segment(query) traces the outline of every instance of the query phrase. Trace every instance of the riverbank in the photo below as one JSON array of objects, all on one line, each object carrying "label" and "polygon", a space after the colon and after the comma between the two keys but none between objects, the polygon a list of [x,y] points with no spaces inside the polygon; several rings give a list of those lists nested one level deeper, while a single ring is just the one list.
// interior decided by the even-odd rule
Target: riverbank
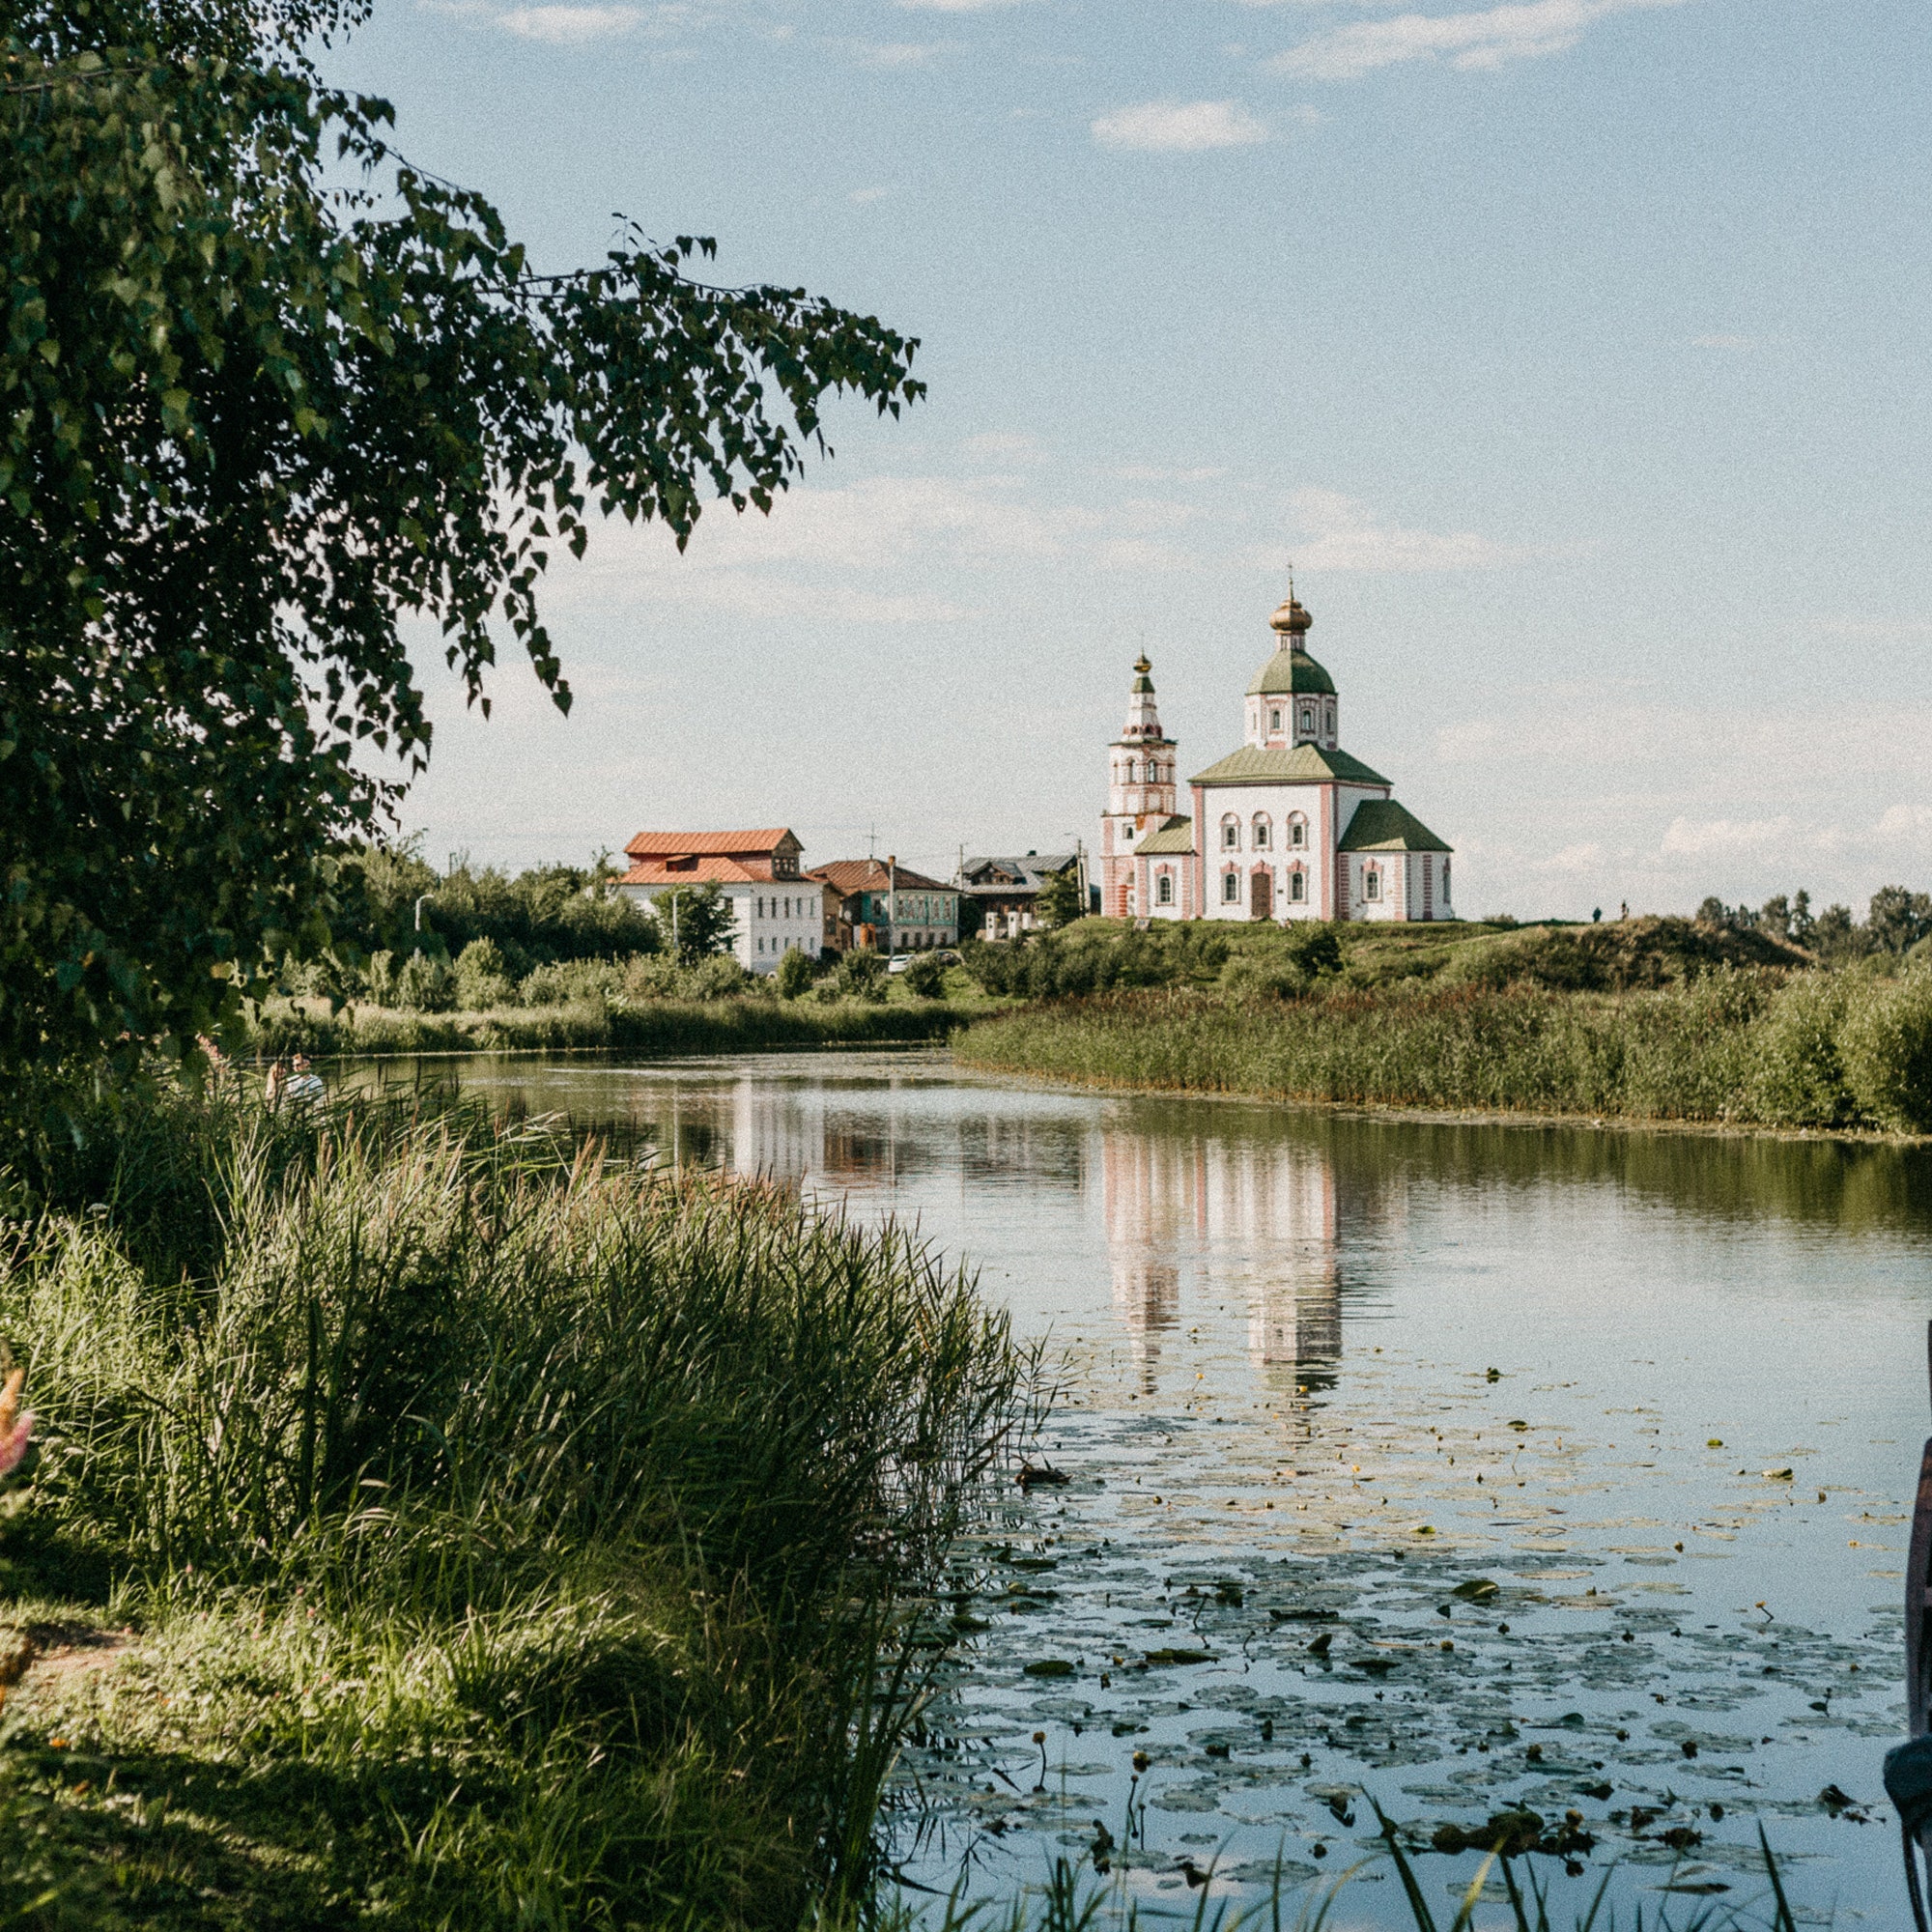
[{"label": "riverbank", "polygon": [[1001,1319],[904,1235],[815,1219],[781,1188],[689,1174],[657,1181],[598,1168],[566,1140],[398,1102],[304,1121],[178,1098],[109,1123],[52,1175],[45,1215],[0,1270],[0,1324],[22,1350],[38,1439],[25,1510],[5,1520],[0,1676],[17,1675],[0,1764],[0,1913],[39,1926],[198,1928],[354,1923],[775,1927],[847,1922],[868,1891],[878,1787],[915,1707],[916,1678],[891,1669],[985,1473],[1023,1413],[1031,1371]]},{"label": "riverbank", "polygon": [[896,999],[877,1004],[859,999],[781,1001],[753,996],[702,1001],[582,1002],[560,1006],[431,1013],[360,1006],[331,1010],[320,1000],[278,1002],[267,1008],[251,1031],[249,1042],[259,1054],[277,1057],[299,1051],[314,1058],[494,1052],[615,1051],[646,1058],[800,1048],[941,1042],[967,1022],[967,1013],[952,1002]]},{"label": "riverbank", "polygon": [[1932,975],[1777,974],[1719,970],[1679,986],[1619,993],[1563,992],[1527,984],[1331,988],[1284,999],[1174,988],[1042,1004],[991,1018],[955,1042],[961,1065],[1102,1086],[1207,1093],[1407,1109],[1920,1133],[1932,1131]]}]

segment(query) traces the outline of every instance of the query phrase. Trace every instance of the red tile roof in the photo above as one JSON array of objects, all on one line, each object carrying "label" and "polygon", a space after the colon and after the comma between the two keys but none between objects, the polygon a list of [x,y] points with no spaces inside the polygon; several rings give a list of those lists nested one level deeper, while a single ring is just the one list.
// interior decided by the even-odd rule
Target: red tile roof
[{"label": "red tile roof", "polygon": [[639,832],[625,845],[625,852],[636,860],[685,855],[713,855],[738,858],[768,855],[789,839],[795,846],[799,842],[786,827],[715,832]]},{"label": "red tile roof", "polygon": [[808,869],[804,876],[826,884],[843,897],[862,892],[884,892],[889,890],[889,878],[895,879],[897,889],[903,891],[953,891],[952,886],[920,873],[907,867],[899,866],[890,872],[885,862],[872,859],[833,862]]},{"label": "red tile roof", "polygon": [[771,882],[770,865],[753,868],[730,857],[722,855],[694,855],[687,852],[672,856],[690,857],[692,864],[674,867],[663,859],[641,859],[617,882],[622,885],[691,885],[712,883]]}]

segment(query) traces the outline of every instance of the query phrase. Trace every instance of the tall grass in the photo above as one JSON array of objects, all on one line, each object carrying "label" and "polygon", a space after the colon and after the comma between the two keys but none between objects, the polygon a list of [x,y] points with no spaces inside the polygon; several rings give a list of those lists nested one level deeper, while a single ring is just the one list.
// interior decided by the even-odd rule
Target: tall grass
[{"label": "tall grass", "polygon": [[313,1055],[441,1053],[505,1050],[613,1050],[644,1057],[898,1042],[942,1041],[961,1021],[943,1005],[795,1002],[749,996],[706,1001],[653,1000],[633,1005],[589,998],[558,1006],[433,1013],[362,1007],[331,1013],[308,1003],[279,1006],[267,1010],[253,1030],[253,1045],[266,1054],[299,1051]]},{"label": "tall grass", "polygon": [[1377,1104],[1813,1125],[1864,1124],[1910,1132],[1932,1132],[1932,974],[1915,972],[1898,979],[1763,973],[1718,968],[1682,986],[1610,994],[1561,991],[1525,983],[1399,986],[1364,991],[1341,987],[1287,1001],[1179,990],[1116,994],[1026,1009],[984,1021],[956,1043],[960,1059],[977,1065],[1103,1084]]},{"label": "tall grass", "polygon": [[[329,1897],[415,1925],[795,1925],[865,1894],[878,1789],[920,1693],[909,1652],[915,1607],[1029,1398],[1029,1366],[998,1318],[908,1236],[815,1218],[777,1188],[687,1176],[645,1179],[538,1131],[378,1107],[295,1123],[181,1098],[159,1117],[125,1122],[110,1173],[54,1167],[47,1212],[15,1227],[0,1277],[0,1327],[24,1362],[44,1435],[27,1531],[9,1544],[17,1590],[71,1598],[62,1616],[131,1615],[142,1633],[128,1662],[41,1706],[0,1759],[16,1799],[46,1771],[54,1730],[123,1794],[214,1821],[176,1828],[169,1859],[237,1863],[264,1922],[308,1922]],[[155,1835],[104,1802],[68,1846],[76,1922],[113,1923],[125,1871],[156,1857]]]}]

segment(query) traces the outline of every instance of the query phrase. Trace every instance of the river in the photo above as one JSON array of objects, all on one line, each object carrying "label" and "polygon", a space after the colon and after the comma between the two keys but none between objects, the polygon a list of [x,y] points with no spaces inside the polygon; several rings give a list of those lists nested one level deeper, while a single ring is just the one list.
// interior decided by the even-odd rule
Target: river
[{"label": "river", "polygon": [[[1763,1894],[1759,1826],[1780,1853],[1802,1922],[1903,1923],[1895,1832],[1878,1778],[1882,1751],[1903,1732],[1900,1594],[1910,1495],[1927,1426],[1926,1320],[1932,1309],[1932,1156],[1893,1147],[1773,1138],[1375,1118],[1227,1100],[1097,1095],[987,1078],[927,1053],[753,1057],[639,1065],[481,1058],[419,1067],[504,1104],[626,1125],[657,1158],[781,1176],[856,1214],[915,1220],[1064,1364],[1062,1394],[1038,1451],[1066,1481],[1013,1494],[1009,1520],[965,1555],[952,1612],[965,1644],[899,1774],[900,1848],[907,1884],[999,1900],[1041,1883],[1054,1856],[1097,1862],[1148,1921],[1213,1898],[1250,1898],[1273,1880],[1319,1889],[1372,1855],[1375,1810],[1432,1829],[1527,1804],[1556,1831],[1573,1811],[1595,1847],[1537,1861],[1570,1913],[1611,1860],[1619,1913],[1747,1904]],[[1385,1863],[1370,1863],[1342,1890],[1332,1927],[1412,1924]],[[1416,1869],[1445,1924],[1475,1861],[1426,1853]]]}]

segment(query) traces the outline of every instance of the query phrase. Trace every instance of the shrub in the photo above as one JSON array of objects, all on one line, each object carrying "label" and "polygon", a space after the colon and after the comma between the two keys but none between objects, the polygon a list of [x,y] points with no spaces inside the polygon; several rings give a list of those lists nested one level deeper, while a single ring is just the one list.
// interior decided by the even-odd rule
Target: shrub
[{"label": "shrub", "polygon": [[495,941],[486,937],[474,940],[465,947],[455,965],[455,1004],[465,1010],[483,1010],[508,1004],[512,996],[512,980],[501,950]]},{"label": "shrub", "polygon": [[1932,1132],[1932,973],[1914,971],[1894,980],[1859,979],[1848,983],[1845,1019],[1837,1035],[1847,1082],[1862,1112],[1883,1126],[1913,1133]]},{"label": "shrub", "polygon": [[908,989],[919,998],[937,999],[945,996],[946,969],[935,953],[923,952],[915,955],[908,963],[903,976]]},{"label": "shrub", "polygon": [[1807,973],[1794,976],[1775,996],[1756,1034],[1750,1088],[1757,1117],[1779,1124],[1824,1126],[1841,1124],[1854,1117],[1858,1106],[1846,1080],[1838,1039],[1846,1009],[1849,980],[1837,974]]},{"label": "shrub", "polygon": [[798,948],[790,948],[781,959],[775,978],[778,993],[786,1000],[796,999],[805,993],[812,983],[813,970],[810,960]]},{"label": "shrub", "polygon": [[413,952],[394,975],[393,1005],[404,1009],[424,1012],[449,1011],[455,1003],[455,977],[448,963],[421,952]]},{"label": "shrub", "polygon": [[875,951],[856,949],[845,952],[837,968],[836,982],[839,993],[876,1003],[884,1002],[888,991],[886,963]]},{"label": "shrub", "polygon": [[708,957],[687,970],[683,977],[689,988],[688,996],[703,1001],[714,1001],[731,998],[753,990],[757,984],[733,956],[724,954]]}]

